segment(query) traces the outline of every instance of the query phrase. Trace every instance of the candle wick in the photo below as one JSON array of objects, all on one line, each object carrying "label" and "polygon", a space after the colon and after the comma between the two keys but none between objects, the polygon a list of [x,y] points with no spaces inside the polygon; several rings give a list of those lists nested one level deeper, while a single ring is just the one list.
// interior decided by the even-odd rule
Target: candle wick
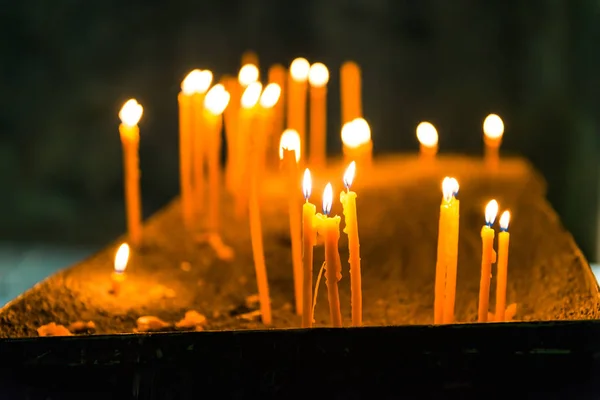
[{"label": "candle wick", "polygon": [[501,227],[500,230],[502,232],[508,232],[508,228],[505,228]]},{"label": "candle wick", "polygon": [[486,221],[486,226],[490,228],[492,228],[493,224],[493,221],[490,222]]}]

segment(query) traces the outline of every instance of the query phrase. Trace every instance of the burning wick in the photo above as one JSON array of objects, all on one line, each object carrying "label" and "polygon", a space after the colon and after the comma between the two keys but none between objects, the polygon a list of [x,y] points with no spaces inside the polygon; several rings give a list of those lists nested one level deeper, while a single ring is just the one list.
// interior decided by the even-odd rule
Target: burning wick
[{"label": "burning wick", "polygon": [[349,192],[351,185],[352,185],[355,174],[356,169],[356,165],[355,161],[352,161],[347,168],[344,174],[343,179],[344,184],[346,188],[347,192]]},{"label": "burning wick", "polygon": [[324,190],[323,197],[323,213],[324,215],[329,216],[330,213],[332,208],[333,196],[333,191],[331,183],[328,183],[325,188]]},{"label": "burning wick", "polygon": [[486,226],[490,228],[492,227],[495,221],[498,211],[499,207],[497,201],[495,200],[491,200],[487,205],[485,211],[485,216]]},{"label": "burning wick", "polygon": [[129,245],[127,243],[123,243],[118,249],[115,255],[114,264],[114,271],[111,275],[112,287],[112,292],[114,295],[118,295],[120,291],[122,282],[124,282],[125,278],[125,271],[128,262],[130,251]]},{"label": "burning wick", "polygon": [[309,198],[311,194],[312,186],[312,181],[310,171],[307,167],[304,172],[303,181],[303,194],[306,201],[308,203]]}]

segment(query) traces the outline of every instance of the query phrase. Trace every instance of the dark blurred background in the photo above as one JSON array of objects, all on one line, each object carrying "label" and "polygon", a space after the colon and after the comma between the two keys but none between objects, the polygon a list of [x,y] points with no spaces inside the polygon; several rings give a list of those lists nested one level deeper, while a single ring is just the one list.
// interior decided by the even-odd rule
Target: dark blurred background
[{"label": "dark blurred background", "polygon": [[339,64],[352,58],[362,66],[364,115],[372,126],[375,152],[417,151],[414,129],[420,120],[430,120],[440,131],[440,151],[482,154],[482,121],[489,112],[499,113],[506,123],[503,152],[524,155],[543,173],[549,184],[549,198],[589,259],[597,259],[597,247],[600,133],[598,100],[600,95],[600,0],[309,0],[301,1],[261,0],[228,1],[158,0],[130,1],[24,0],[0,5],[0,54],[0,179],[2,183],[0,239],[62,245],[100,246],[124,231],[121,153],[117,112],[125,100],[135,96],[145,109],[141,124],[141,158],[144,213],[150,215],[178,193],[178,140],[177,95],[181,81],[192,68],[209,68],[218,74],[237,74],[242,52],[251,48],[259,54],[262,72],[275,61],[286,65],[297,56],[323,62],[331,68],[329,108],[329,148],[339,153]]}]

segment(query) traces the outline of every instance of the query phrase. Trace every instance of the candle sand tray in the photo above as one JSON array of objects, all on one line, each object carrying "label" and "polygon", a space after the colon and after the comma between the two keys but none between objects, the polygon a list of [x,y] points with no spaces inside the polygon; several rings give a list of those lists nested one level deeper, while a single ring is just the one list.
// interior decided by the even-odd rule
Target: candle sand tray
[{"label": "candle sand tray", "polygon": [[[192,242],[183,230],[177,200],[149,220],[145,227],[143,248],[133,252],[120,296],[110,295],[112,262],[119,241],[84,262],[48,278],[0,310],[0,347],[2,370],[12,370],[1,378],[0,386],[21,393],[61,396],[77,390],[88,398],[104,398],[107,392],[122,391],[143,397],[170,398],[203,392],[208,387],[221,388],[224,396],[245,397],[260,392],[295,398],[302,393],[338,394],[341,398],[358,398],[368,394],[429,395],[443,392],[474,393],[486,387],[498,387],[497,392],[523,385],[531,392],[568,389],[597,390],[588,375],[600,369],[594,356],[600,348],[600,323],[588,320],[598,318],[598,287],[589,267],[569,233],[565,231],[544,196],[545,182],[521,159],[504,159],[498,172],[488,172],[480,160],[463,157],[442,157],[426,168],[414,157],[378,158],[370,171],[357,174],[356,185],[363,277],[364,328],[331,329],[324,278],[319,288],[314,329],[269,329],[300,327],[300,317],[295,314],[286,199],[278,179],[266,179],[262,215],[265,250],[273,313],[273,325],[263,326],[254,297],[256,286],[247,221],[236,220],[229,195],[223,195],[222,238],[236,252],[233,261],[221,261],[210,246]],[[516,322],[476,324],[480,274],[483,207],[493,197],[512,214],[507,303],[517,303]],[[461,208],[456,310],[457,324],[433,326],[433,295],[441,180],[446,174],[459,179]],[[36,338],[40,326],[54,322],[67,326],[76,321],[94,321],[93,335]],[[346,236],[341,234],[342,279],[339,286],[344,326],[350,326],[350,295]],[[339,196],[341,167],[314,173],[313,193],[318,193],[329,179]],[[167,324],[158,331],[205,330],[201,332],[137,333],[139,317],[156,316]],[[174,326],[192,309],[207,317],[196,329]],[[323,245],[315,247],[315,281],[324,255]],[[492,277],[490,307],[493,312],[495,281]],[[336,200],[331,214],[343,213]],[[311,196],[312,203],[320,204],[320,196]]]}]

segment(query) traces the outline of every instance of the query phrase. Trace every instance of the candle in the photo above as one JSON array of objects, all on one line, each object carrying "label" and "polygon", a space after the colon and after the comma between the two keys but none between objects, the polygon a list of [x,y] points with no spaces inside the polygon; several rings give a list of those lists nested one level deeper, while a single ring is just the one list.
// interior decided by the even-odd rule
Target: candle
[{"label": "candle", "polygon": [[327,85],[329,78],[329,73],[327,67],[321,63],[315,63],[310,67],[308,79],[310,84],[310,161],[314,168],[321,168],[325,166],[326,160],[326,134],[327,122],[326,118],[327,108]]},{"label": "candle", "polygon": [[259,78],[259,71],[256,65],[249,63],[242,66],[238,74],[238,81],[241,87],[245,88],[252,83],[257,82]]},{"label": "candle", "polygon": [[361,82],[361,74],[359,66],[354,62],[348,61],[341,65],[340,73],[341,89],[342,120],[342,124],[348,123],[356,118],[362,117]]},{"label": "candle", "polygon": [[351,290],[352,326],[362,326],[362,299],[361,276],[360,254],[356,202],[356,193],[350,190],[355,174],[356,166],[355,162],[351,162],[344,174],[343,180],[347,191],[340,192],[340,201],[343,206],[343,211],[345,219],[345,227],[343,231],[348,235],[349,255]]},{"label": "candle", "polygon": [[209,193],[207,230],[212,233],[217,233],[219,224],[220,184],[220,165],[221,141],[222,115],[228,104],[230,99],[230,95],[221,84],[217,84],[209,90],[204,99],[206,136],[209,147],[208,152],[208,179]]},{"label": "candle", "polygon": [[249,165],[248,152],[250,145],[250,136],[253,132],[256,120],[256,107],[260,98],[262,90],[262,86],[260,82],[253,82],[247,86],[242,95],[240,103],[241,107],[239,116],[237,148],[236,157],[237,158],[236,165],[237,169],[235,173],[235,193],[235,213],[239,218],[247,212],[249,183]]},{"label": "candle", "polygon": [[341,264],[338,247],[338,243],[340,235],[339,230],[340,216],[329,217],[331,210],[333,198],[333,189],[329,182],[324,189],[323,198],[323,214],[316,214],[318,232],[324,237],[325,247],[325,274],[330,312],[330,316],[331,324],[335,327],[342,327],[342,321],[338,288],[338,283],[341,278]]},{"label": "candle", "polygon": [[352,121],[347,123],[342,127],[341,136],[343,147],[344,160],[348,163],[354,161],[361,167],[367,167],[371,165],[372,161],[372,150],[371,131],[367,122],[362,118],[357,118]]},{"label": "candle", "polygon": [[142,219],[139,174],[139,156],[138,152],[139,144],[139,129],[137,125],[143,113],[143,107],[134,99],[130,99],[124,104],[119,113],[121,121],[119,128],[123,151],[125,200],[126,206],[126,217],[129,240],[134,247],[140,247],[142,236],[142,228],[141,223]]},{"label": "candle", "polygon": [[[268,82],[277,84],[280,89],[280,99],[286,97],[285,87],[286,81],[286,70],[281,64],[276,64],[269,68],[268,75]],[[283,101],[278,101],[275,105],[273,111],[273,132],[284,132],[284,117],[285,105]],[[270,165],[279,161],[276,157],[278,142],[278,135],[272,135],[269,148],[273,150],[272,155],[273,153],[274,157],[270,157],[269,162]]]},{"label": "candle", "polygon": [[226,168],[226,185],[231,194],[235,191],[234,178],[236,167],[236,163],[238,159],[236,156],[238,140],[237,134],[238,132],[238,123],[241,103],[240,102],[241,92],[239,83],[234,77],[223,79],[223,84],[226,90],[230,95],[230,100],[228,105],[225,110],[224,115],[225,130],[227,145]]},{"label": "candle", "polygon": [[509,211],[504,211],[499,220],[500,230],[498,237],[498,251],[497,274],[496,306],[495,321],[500,322],[505,321],[506,305],[507,278],[508,266],[508,260],[510,236],[508,229],[510,219],[510,215]]},{"label": "candle", "polygon": [[495,236],[492,226],[495,220],[498,210],[498,204],[495,200],[491,200],[487,205],[485,211],[485,217],[486,223],[481,230],[482,246],[482,254],[481,273],[479,299],[478,316],[478,322],[487,322],[488,318],[489,298],[489,294],[491,274],[491,265],[496,262],[496,254],[493,248],[494,234]]},{"label": "candle", "polygon": [[[290,231],[294,285],[296,311],[298,315],[302,315],[303,311],[303,306],[302,297],[303,293],[302,288],[303,277],[302,272],[301,221],[299,202],[297,196],[299,183],[298,164],[300,157],[300,138],[298,133],[294,130],[288,128],[281,136],[279,149],[279,153],[283,168],[286,175],[289,211]],[[310,308],[306,311],[310,314]]]},{"label": "candle", "polygon": [[497,169],[499,162],[499,149],[501,144],[504,131],[504,125],[502,120],[497,114],[490,114],[485,119],[483,124],[485,151],[485,161],[488,167],[492,169]]},{"label": "candle", "polygon": [[257,68],[259,67],[259,63],[258,56],[255,52],[251,50],[246,50],[242,55],[241,61],[242,65],[246,65],[248,64],[256,66]]},{"label": "candle", "polygon": [[448,256],[447,258],[448,239],[451,231],[449,222],[452,216],[452,211],[450,207],[453,200],[453,190],[452,178],[446,177],[442,182],[442,192],[443,194],[439,220],[437,256],[434,292],[434,324],[442,324],[444,320],[443,316],[445,304],[446,281],[447,271],[447,266]]},{"label": "candle", "polygon": [[416,132],[417,138],[420,144],[420,155],[423,160],[433,160],[435,157],[438,150],[438,134],[436,129],[431,123],[427,122],[421,122],[417,127]]},{"label": "candle", "polygon": [[303,182],[303,192],[305,200],[302,211],[303,215],[303,228],[302,232],[303,246],[303,252],[302,256],[303,266],[303,295],[302,297],[303,301],[302,328],[308,328],[312,327],[313,319],[312,311],[313,307],[312,299],[313,299],[312,287],[313,283],[313,249],[316,242],[315,215],[317,207],[313,204],[309,203],[309,198],[311,194],[312,182],[309,169],[307,168],[304,173]]},{"label": "candle", "polygon": [[[259,156],[259,183],[263,182],[262,176],[263,176],[267,162],[267,156],[269,148],[269,144],[272,136],[279,136],[274,134],[274,110],[280,99],[281,89],[279,85],[275,83],[269,83],[264,89],[259,100],[259,109],[260,113],[259,118],[259,125],[258,129],[260,137]],[[274,153],[278,153],[277,148]]]},{"label": "candle", "polygon": [[195,91],[196,76],[201,70],[194,70],[188,74],[181,84],[181,91],[178,97],[179,109],[179,130],[180,135],[179,139],[180,161],[180,190],[181,206],[183,223],[186,229],[191,229],[193,223],[194,211],[192,173],[192,144],[193,124],[192,97]]},{"label": "candle", "polygon": [[257,133],[250,131],[254,135],[250,138],[248,149],[250,153],[250,158],[248,168],[250,171],[250,190],[248,204],[252,250],[255,268],[262,322],[266,325],[271,325],[271,309],[268,282],[265,262],[260,211],[260,207],[258,194],[257,157],[257,151],[255,137]]},{"label": "candle", "polygon": [[120,292],[122,283],[123,283],[126,277],[125,274],[125,269],[126,269],[129,257],[130,249],[127,243],[122,243],[118,249],[115,255],[114,262],[114,271],[111,275],[112,288],[111,293],[117,296]]},{"label": "candle", "polygon": [[296,58],[290,65],[288,82],[287,127],[295,130],[299,133],[301,140],[301,157],[303,157],[306,151],[306,91],[307,82],[310,66],[309,62],[303,58]]},{"label": "candle", "polygon": [[[446,229],[448,230],[445,242],[445,254],[446,272],[444,301],[443,322],[446,324],[454,323],[454,318],[456,291],[458,251],[459,229],[459,216],[460,202],[456,197],[459,190],[459,184],[455,178],[449,178],[447,185],[450,187],[445,190],[450,189],[451,197],[448,203],[442,205],[449,209]],[[447,192],[443,198],[447,198]]]}]

